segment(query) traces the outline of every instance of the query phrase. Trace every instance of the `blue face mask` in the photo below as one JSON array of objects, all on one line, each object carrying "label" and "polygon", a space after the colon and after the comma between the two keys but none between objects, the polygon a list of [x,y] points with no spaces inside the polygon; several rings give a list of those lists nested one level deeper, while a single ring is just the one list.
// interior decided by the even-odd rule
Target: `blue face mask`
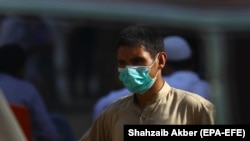
[{"label": "blue face mask", "polygon": [[149,74],[151,68],[156,61],[156,59],[153,64],[149,66],[127,66],[124,68],[118,68],[119,74],[119,78],[128,89],[130,91],[133,93],[137,94],[141,94],[145,92],[150,89],[156,80],[156,75],[157,77],[158,71],[154,78],[151,78]]}]

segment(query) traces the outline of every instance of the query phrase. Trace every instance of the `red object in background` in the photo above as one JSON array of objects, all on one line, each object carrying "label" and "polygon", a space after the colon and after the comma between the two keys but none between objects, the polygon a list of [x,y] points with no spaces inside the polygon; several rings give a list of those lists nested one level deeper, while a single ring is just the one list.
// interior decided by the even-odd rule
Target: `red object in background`
[{"label": "red object in background", "polygon": [[30,120],[28,108],[22,105],[10,104],[10,106],[20,126],[23,132],[27,139],[27,141],[32,141],[32,137],[31,122]]}]

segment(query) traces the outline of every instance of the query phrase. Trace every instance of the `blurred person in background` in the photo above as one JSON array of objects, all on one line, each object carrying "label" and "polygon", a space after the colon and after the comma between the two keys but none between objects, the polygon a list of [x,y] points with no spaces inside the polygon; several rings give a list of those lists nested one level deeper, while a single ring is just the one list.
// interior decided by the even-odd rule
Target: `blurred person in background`
[{"label": "blurred person in background", "polygon": [[[166,36],[164,39],[164,44],[165,50],[167,53],[167,63],[165,69],[162,74],[163,75],[163,79],[168,82],[170,86],[181,89],[189,91],[200,95],[205,98],[209,100],[211,100],[209,84],[206,80],[201,79],[197,72],[194,71],[194,62],[193,53],[192,49],[186,39],[180,36],[176,35],[172,35],[170,36]],[[118,90],[114,90],[110,91],[110,92],[97,100],[94,106],[92,114],[92,118],[93,120],[108,106],[113,102],[121,98],[122,97],[130,94],[129,90],[125,87]]]},{"label": "blurred person in background", "polygon": [[23,79],[31,83],[37,90],[43,101],[45,107],[48,111],[50,118],[57,129],[59,133],[60,141],[74,141],[75,139],[73,132],[69,123],[67,119],[61,114],[57,112],[58,109],[61,104],[60,101],[60,97],[57,97],[57,93],[55,87],[55,83],[54,68],[56,64],[53,63],[54,51],[54,43],[53,28],[50,24],[50,20],[42,17],[29,15],[19,15],[12,14],[8,15],[5,15],[1,22],[0,29],[0,45],[4,46],[8,44],[17,44],[25,50],[26,54],[26,59],[24,68]]},{"label": "blurred person in background", "polygon": [[25,51],[20,44],[7,44],[0,47],[0,87],[2,90],[4,95],[9,103],[20,105],[27,107],[30,115],[32,129],[32,133],[35,141],[56,141],[60,138],[57,130],[50,117],[42,98],[39,93],[35,86],[31,83],[23,79],[25,74],[25,66],[27,55]]},{"label": "blurred person in background", "polygon": [[153,29],[147,26],[137,25],[130,26],[121,31],[118,38],[117,46],[117,67],[119,74],[119,79],[132,94],[119,99],[106,108],[93,122],[91,126],[83,135],[80,139],[80,141],[106,140],[119,141],[124,139],[122,139],[124,132],[124,125],[127,124],[140,125],[149,124],[177,124],[181,125],[200,124],[205,124],[212,125],[215,121],[214,117],[215,109],[214,105],[208,100],[197,94],[173,87],[162,78],[162,71],[163,71],[167,61],[167,52],[165,52],[163,40],[160,35],[156,33]]},{"label": "blurred person in background", "polygon": [[44,19],[37,16],[27,15],[21,15],[9,14],[11,15],[6,15],[2,18],[0,26],[0,45],[16,43],[20,45],[24,48],[27,53],[27,58],[25,66],[26,70],[24,78],[34,84],[39,91],[44,100],[46,107],[49,107],[48,111],[52,111],[58,107],[58,103],[56,97],[54,82],[54,71],[53,56],[52,35],[51,30],[47,23],[44,20]]},{"label": "blurred person in background", "polygon": [[166,68],[163,74],[163,79],[165,80],[173,87],[181,89],[198,94],[205,98],[209,100],[211,100],[210,89],[209,83],[205,80],[201,78],[197,72],[195,71],[194,54],[192,49],[190,45],[186,39],[180,36],[174,35],[170,36],[168,36],[164,38],[164,44],[165,50],[167,53],[167,60]]}]

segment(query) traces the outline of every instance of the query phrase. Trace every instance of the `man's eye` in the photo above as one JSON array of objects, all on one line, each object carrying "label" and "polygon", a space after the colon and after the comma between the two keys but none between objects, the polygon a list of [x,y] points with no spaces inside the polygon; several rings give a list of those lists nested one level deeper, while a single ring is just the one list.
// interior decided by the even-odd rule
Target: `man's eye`
[{"label": "man's eye", "polygon": [[145,61],[143,60],[137,59],[139,60],[134,60],[132,61],[132,65],[139,66],[146,64],[145,63]]},{"label": "man's eye", "polygon": [[125,67],[126,65],[126,63],[122,61],[118,61],[117,66],[120,67]]}]

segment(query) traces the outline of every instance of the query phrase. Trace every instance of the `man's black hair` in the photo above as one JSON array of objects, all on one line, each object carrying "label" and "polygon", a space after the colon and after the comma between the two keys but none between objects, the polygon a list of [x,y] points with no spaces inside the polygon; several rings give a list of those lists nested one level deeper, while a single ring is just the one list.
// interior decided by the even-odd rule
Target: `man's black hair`
[{"label": "man's black hair", "polygon": [[120,32],[118,40],[116,45],[119,49],[120,46],[130,46],[130,47],[134,46],[138,46],[142,45],[146,48],[144,49],[149,52],[152,58],[154,58],[158,52],[164,52],[164,46],[163,39],[161,35],[156,29],[156,28],[146,25],[140,24],[136,24],[138,25],[133,25],[129,26]]}]

